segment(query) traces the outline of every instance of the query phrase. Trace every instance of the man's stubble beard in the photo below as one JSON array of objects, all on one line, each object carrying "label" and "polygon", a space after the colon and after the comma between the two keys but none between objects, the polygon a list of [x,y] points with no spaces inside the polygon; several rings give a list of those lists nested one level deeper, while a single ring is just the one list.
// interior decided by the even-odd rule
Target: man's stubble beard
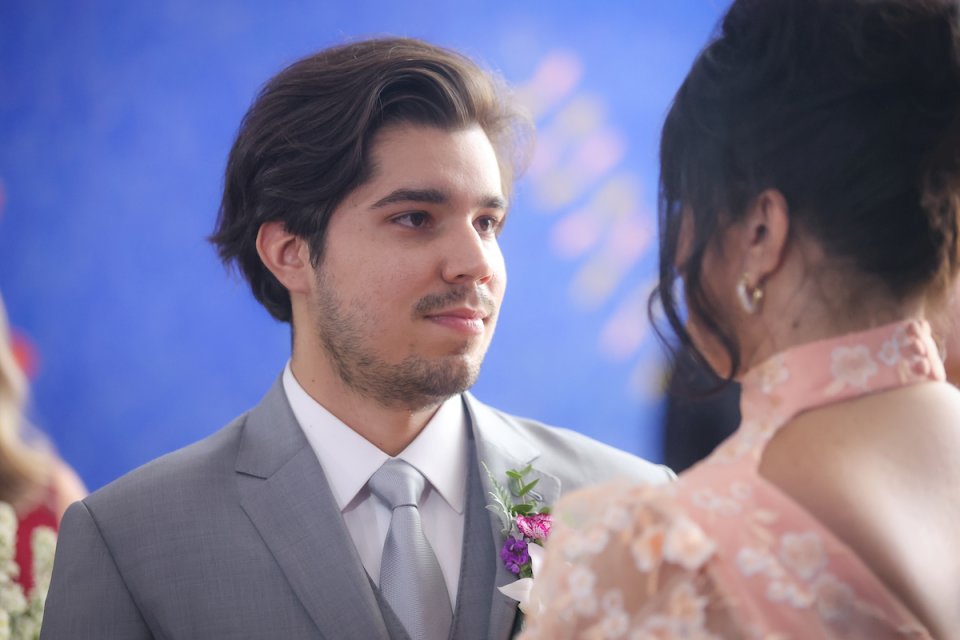
[{"label": "man's stubble beard", "polygon": [[[439,405],[445,400],[470,388],[478,377],[484,353],[475,361],[456,357],[431,359],[411,354],[396,364],[387,362],[377,355],[366,342],[376,329],[362,311],[346,308],[321,273],[318,277],[317,323],[314,329],[320,338],[328,359],[344,384],[360,395],[387,407],[415,411]],[[427,296],[415,306],[419,312],[464,300],[469,296],[469,289],[461,287],[440,296]],[[485,304],[492,307],[489,297],[484,297]]]}]

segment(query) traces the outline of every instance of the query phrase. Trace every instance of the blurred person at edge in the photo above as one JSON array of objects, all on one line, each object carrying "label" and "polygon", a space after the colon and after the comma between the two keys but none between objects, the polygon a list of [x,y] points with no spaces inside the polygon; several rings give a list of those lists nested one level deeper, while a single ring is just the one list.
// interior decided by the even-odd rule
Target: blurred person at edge
[{"label": "blurred person at edge", "polygon": [[[612,485],[587,490],[561,501],[545,564],[533,591],[544,609],[529,622],[524,640],[573,638],[960,638],[960,391],[947,383],[934,329],[941,321],[958,269],[958,208],[960,204],[960,55],[957,2],[950,0],[735,0],[680,87],[664,124],[661,142],[661,255],[659,297],[674,332],[721,376],[741,381],[741,425],[713,454],[665,488]],[[673,292],[677,277],[682,278],[689,319],[684,327]]]},{"label": "blurred person at edge", "polygon": [[945,321],[945,329],[946,337],[943,341],[943,353],[947,380],[956,386],[960,387],[960,280],[955,284],[949,306],[949,312]]},{"label": "blurred person at edge", "polygon": [[[564,492],[620,476],[658,484],[674,478],[669,470],[575,433],[504,414],[466,393],[475,380],[493,332],[507,281],[498,239],[506,221],[518,120],[499,82],[466,57],[421,41],[389,38],[354,42],[325,50],[293,63],[267,83],[245,116],[228,161],[223,200],[214,241],[226,263],[237,263],[256,297],[277,320],[292,323],[292,358],[259,405],[205,440],[145,465],[72,506],[64,518],[42,630],[44,639],[217,638],[483,640],[510,638],[518,622],[517,603],[497,589],[517,580],[502,558],[512,540],[503,540],[499,518],[484,507],[494,487],[480,463],[502,484],[508,470],[532,467],[542,501],[550,505]],[[384,485],[417,494],[393,510]],[[419,572],[391,569],[416,559]],[[400,469],[408,480],[377,480]]]},{"label": "blurred person at edge", "polygon": [[7,316],[3,302],[0,297],[0,500],[9,503],[16,512],[19,523],[16,545],[16,560],[20,568],[19,581],[27,593],[33,585],[30,539],[32,531],[39,526],[46,526],[56,530],[65,510],[71,503],[84,497],[87,492],[82,482],[71,468],[59,458],[44,437],[33,429],[26,419],[24,411],[28,390],[27,378],[14,352]]}]

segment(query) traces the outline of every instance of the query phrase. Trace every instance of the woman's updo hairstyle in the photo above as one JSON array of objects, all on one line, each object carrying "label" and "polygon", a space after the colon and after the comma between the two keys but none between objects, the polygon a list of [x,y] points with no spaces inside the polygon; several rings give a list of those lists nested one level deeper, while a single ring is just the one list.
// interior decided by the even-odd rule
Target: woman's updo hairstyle
[{"label": "woman's updo hairstyle", "polygon": [[682,322],[675,288],[678,272],[675,265],[681,214],[688,211],[693,224],[690,256],[682,266],[688,309],[719,339],[731,356],[731,378],[739,369],[738,347],[729,323],[701,286],[702,259],[707,246],[729,224],[741,218],[759,193],[773,187],[784,195],[791,215],[791,233],[798,228],[819,242],[828,258],[855,276],[881,283],[895,301],[919,294],[941,295],[952,280],[958,265],[958,210],[960,203],[960,70],[957,3],[950,0],[735,0],[720,24],[718,35],[701,52],[676,95],[664,125],[661,140],[659,284],[651,299],[651,313],[659,299],[667,320],[683,344],[693,346]]}]

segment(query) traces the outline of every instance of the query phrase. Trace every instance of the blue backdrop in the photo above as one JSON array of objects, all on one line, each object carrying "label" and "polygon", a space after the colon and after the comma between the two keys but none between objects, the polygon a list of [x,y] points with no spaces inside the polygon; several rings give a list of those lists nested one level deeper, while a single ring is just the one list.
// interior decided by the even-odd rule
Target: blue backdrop
[{"label": "blue backdrop", "polygon": [[13,325],[37,352],[31,415],[93,489],[156,456],[203,437],[258,401],[289,356],[288,329],[270,320],[236,277],[227,276],[204,237],[212,230],[226,155],[237,125],[258,87],[282,66],[318,48],[361,36],[392,34],[420,37],[461,50],[499,71],[516,87],[538,121],[538,155],[521,183],[502,241],[511,280],[497,335],[475,391],[480,398],[512,412],[571,427],[620,447],[659,459],[661,356],[643,312],[656,261],[656,148],[659,129],[670,99],[727,3],[708,0],[591,3],[532,0],[518,3],[428,0],[412,3],[366,0],[263,2],[164,0],[153,2],[3,0],[0,10],[0,283]]}]

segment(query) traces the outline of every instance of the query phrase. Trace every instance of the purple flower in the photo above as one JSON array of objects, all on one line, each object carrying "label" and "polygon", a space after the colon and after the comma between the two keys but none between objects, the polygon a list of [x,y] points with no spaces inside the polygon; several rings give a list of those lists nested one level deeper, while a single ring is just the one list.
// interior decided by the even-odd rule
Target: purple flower
[{"label": "purple flower", "polygon": [[552,517],[547,514],[534,514],[529,516],[521,515],[516,515],[516,524],[523,535],[534,540],[545,540],[549,534],[552,526]]},{"label": "purple flower", "polygon": [[530,557],[527,547],[528,543],[524,540],[508,536],[503,545],[500,552],[500,556],[506,568],[514,574],[519,574],[522,567],[530,561]]}]

